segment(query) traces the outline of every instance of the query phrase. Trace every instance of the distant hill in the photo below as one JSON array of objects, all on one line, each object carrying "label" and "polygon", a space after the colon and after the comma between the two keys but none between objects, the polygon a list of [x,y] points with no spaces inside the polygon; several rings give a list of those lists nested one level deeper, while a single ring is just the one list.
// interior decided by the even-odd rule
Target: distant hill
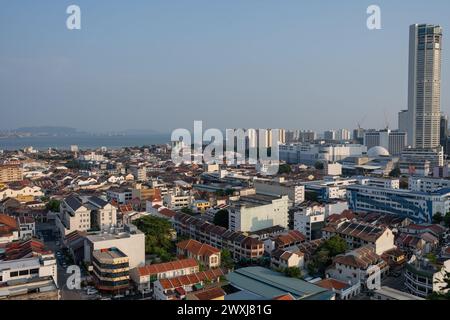
[{"label": "distant hill", "polygon": [[35,127],[23,127],[12,130],[16,132],[27,133],[34,135],[78,135],[83,134],[85,133],[81,132],[74,128],[69,127],[55,126],[39,126]]},{"label": "distant hill", "polygon": [[163,133],[150,129],[129,129],[121,132],[122,134],[129,135],[159,135],[163,134]]}]

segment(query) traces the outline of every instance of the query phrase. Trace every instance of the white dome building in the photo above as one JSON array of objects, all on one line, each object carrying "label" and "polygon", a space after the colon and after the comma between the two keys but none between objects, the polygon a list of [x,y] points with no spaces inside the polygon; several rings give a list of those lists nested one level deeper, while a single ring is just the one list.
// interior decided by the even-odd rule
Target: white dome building
[{"label": "white dome building", "polygon": [[386,148],[379,146],[375,146],[368,150],[367,155],[371,158],[386,157],[390,156],[389,152]]}]

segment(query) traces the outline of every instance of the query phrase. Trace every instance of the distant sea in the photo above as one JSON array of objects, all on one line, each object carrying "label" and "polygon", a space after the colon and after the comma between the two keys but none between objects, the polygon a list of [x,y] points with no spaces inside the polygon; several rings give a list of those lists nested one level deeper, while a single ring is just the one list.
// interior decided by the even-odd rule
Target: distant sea
[{"label": "distant sea", "polygon": [[43,136],[4,138],[0,138],[0,150],[17,150],[32,146],[34,149],[43,150],[50,148],[61,150],[69,150],[71,145],[76,145],[81,149],[93,149],[102,147],[106,147],[112,149],[118,149],[124,147],[128,147],[161,144],[165,144],[170,142],[170,134],[153,134],[149,135],[120,135],[116,136],[102,135],[61,136]]}]

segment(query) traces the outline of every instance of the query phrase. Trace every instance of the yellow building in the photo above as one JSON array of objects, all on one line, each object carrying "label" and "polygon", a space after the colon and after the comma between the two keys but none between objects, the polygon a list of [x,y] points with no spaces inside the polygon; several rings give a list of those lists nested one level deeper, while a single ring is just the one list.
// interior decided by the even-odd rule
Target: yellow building
[{"label": "yellow building", "polygon": [[101,291],[118,293],[128,289],[130,276],[129,269],[129,258],[122,252],[118,249],[113,247],[114,248],[102,249],[93,251],[92,257],[93,271],[96,288]]},{"label": "yellow building", "polygon": [[23,169],[21,165],[13,164],[2,164],[4,165],[0,165],[0,183],[4,183],[22,181],[23,179]]},{"label": "yellow building", "polygon": [[211,205],[209,201],[203,200],[195,200],[192,205],[194,209],[195,210],[199,212],[204,212],[208,209],[211,208]]}]

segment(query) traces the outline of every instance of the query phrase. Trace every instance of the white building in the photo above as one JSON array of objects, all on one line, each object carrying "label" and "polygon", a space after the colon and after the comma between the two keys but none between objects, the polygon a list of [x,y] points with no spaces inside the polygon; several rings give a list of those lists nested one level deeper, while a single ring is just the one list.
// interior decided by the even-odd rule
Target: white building
[{"label": "white building", "polygon": [[190,207],[194,199],[192,195],[189,194],[191,193],[179,193],[177,194],[166,194],[163,198],[163,202],[165,206],[172,210],[179,210],[186,207]]},{"label": "white building", "polygon": [[387,264],[380,256],[375,253],[375,249],[371,246],[367,245],[351,251],[345,254],[336,256],[333,260],[333,266],[326,270],[327,276],[354,285],[359,283],[362,288],[370,288],[372,284],[374,287],[377,283],[381,283],[381,279],[385,276],[389,268]]},{"label": "white building", "polygon": [[440,143],[441,87],[441,61],[442,39],[442,27],[435,25],[420,24],[410,25],[409,65],[408,102],[408,110],[400,112],[399,119],[399,128],[406,131],[408,135],[408,145],[418,148],[433,148],[438,147]]},{"label": "white building", "polygon": [[2,290],[2,284],[12,281],[17,281],[21,280],[37,278],[52,277],[56,283],[57,279],[57,265],[55,257],[53,253],[45,254],[36,257],[14,260],[0,261],[0,293]]},{"label": "white building", "polygon": [[427,177],[423,177],[411,176],[408,180],[408,186],[409,190],[417,192],[425,192],[429,193],[437,191],[444,188],[450,188],[450,179],[444,179]]},{"label": "white building", "polygon": [[328,176],[338,176],[342,175],[342,165],[338,163],[331,163],[325,162],[324,167],[324,174]]},{"label": "white building", "polygon": [[242,197],[237,201],[231,203],[229,210],[229,229],[235,231],[252,232],[278,225],[285,228],[288,228],[288,196],[276,197],[256,194],[254,195]]},{"label": "white building", "polygon": [[407,145],[407,136],[406,132],[392,131],[389,128],[384,130],[376,131],[366,131],[364,137],[364,144],[367,148],[369,150],[374,147],[380,146],[388,150],[389,154],[395,156],[399,156]]},{"label": "white building", "polygon": [[279,178],[276,180],[265,181],[261,180],[254,180],[253,186],[258,194],[273,196],[288,196],[290,204],[294,206],[300,204],[304,201],[305,197],[304,193],[305,189],[303,185],[296,183],[292,181],[285,181],[284,178]]},{"label": "white building", "polygon": [[97,228],[101,230],[109,228],[117,224],[117,209],[109,203],[97,197],[90,197],[70,196],[61,202],[59,215],[56,220],[57,227],[62,235],[66,235],[74,231],[86,231]]},{"label": "white building", "polygon": [[405,285],[410,293],[416,296],[425,298],[434,292],[440,293],[444,293],[444,289],[446,284],[444,280],[446,272],[450,272],[450,260],[446,260],[441,266],[433,265],[431,262],[424,258],[420,258],[413,255],[406,265],[405,278]]},{"label": "white building", "polygon": [[325,226],[326,213],[326,209],[325,205],[314,203],[312,204],[308,204],[304,206],[299,207],[298,211],[294,212],[294,230],[297,230],[307,237],[307,239],[310,240],[321,238],[321,228]]},{"label": "white building", "polygon": [[92,261],[92,254],[94,250],[98,250],[107,249],[115,247],[124,253],[129,259],[129,269],[145,265],[145,234],[140,231],[133,225],[126,225],[122,228],[111,228],[110,230],[87,235],[86,237],[84,249],[84,260],[89,263]]},{"label": "white building", "polygon": [[347,188],[347,194],[349,209],[358,212],[376,212],[397,215],[407,217],[416,222],[423,223],[431,223],[434,215],[439,212],[441,213],[450,211],[450,189],[441,189],[431,193],[427,193],[415,191],[399,189],[390,189],[361,185],[352,185]]},{"label": "white building", "polygon": [[280,160],[293,164],[303,163],[309,165],[314,165],[317,161],[334,163],[345,159],[349,157],[360,157],[367,152],[367,147],[362,145],[354,144],[305,144],[307,145],[299,144],[292,144],[288,145],[280,145],[279,152]]},{"label": "white building", "polygon": [[32,187],[27,186],[22,188],[17,189],[13,188],[8,188],[0,189],[0,200],[7,198],[7,197],[14,198],[21,196],[27,196],[40,197],[44,196],[44,193],[43,193],[41,188],[37,186]]}]

